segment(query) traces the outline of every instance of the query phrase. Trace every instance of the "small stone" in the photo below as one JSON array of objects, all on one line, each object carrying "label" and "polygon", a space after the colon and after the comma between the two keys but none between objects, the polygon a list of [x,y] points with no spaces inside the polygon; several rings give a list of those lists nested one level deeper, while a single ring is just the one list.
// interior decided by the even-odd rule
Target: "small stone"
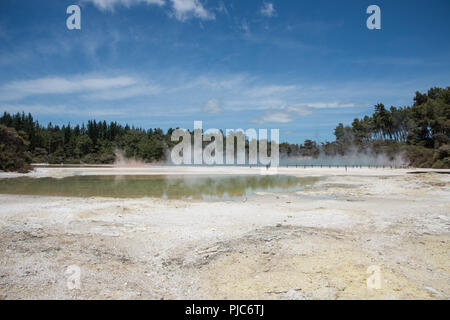
[{"label": "small stone", "polygon": [[307,300],[306,296],[302,294],[303,293],[296,291],[298,290],[291,289],[284,294],[283,299],[286,300]]}]

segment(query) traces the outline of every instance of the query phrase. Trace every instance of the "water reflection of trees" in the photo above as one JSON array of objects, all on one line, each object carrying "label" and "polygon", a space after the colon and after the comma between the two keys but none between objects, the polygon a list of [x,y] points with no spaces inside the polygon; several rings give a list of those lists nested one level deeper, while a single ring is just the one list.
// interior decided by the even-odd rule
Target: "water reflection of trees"
[{"label": "water reflection of trees", "polygon": [[280,191],[298,188],[315,182],[315,178],[300,178],[289,176],[222,176],[208,177],[186,176],[76,176],[61,179],[47,178],[34,179],[28,178],[4,179],[0,180],[0,193],[11,194],[45,195],[64,196],[97,197],[115,197],[124,198],[153,197],[174,199],[179,198],[188,198],[199,199],[208,198],[212,199],[216,198],[221,199],[240,197],[259,191]]}]

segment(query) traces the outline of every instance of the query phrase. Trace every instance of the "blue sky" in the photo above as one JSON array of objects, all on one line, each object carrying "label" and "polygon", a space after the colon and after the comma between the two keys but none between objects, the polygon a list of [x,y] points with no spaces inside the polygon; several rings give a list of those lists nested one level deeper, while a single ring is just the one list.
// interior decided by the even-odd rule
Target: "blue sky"
[{"label": "blue sky", "polygon": [[[415,91],[425,91],[432,86],[450,86],[450,0],[417,1],[345,0],[341,1],[235,0],[60,0],[56,1],[2,0],[0,4],[0,111],[29,111],[42,123],[80,123],[92,118],[131,124],[144,127],[179,127],[192,129],[194,120],[202,120],[204,128],[236,129],[261,128],[280,128],[280,140],[299,143],[308,138],[320,141],[333,140],[332,131],[338,122],[349,123],[355,118],[371,113],[376,102],[398,106],[410,105]],[[77,3],[81,8],[81,30],[68,30],[66,26],[66,7]],[[376,3],[381,9],[381,30],[367,30],[366,25],[366,7]]]}]

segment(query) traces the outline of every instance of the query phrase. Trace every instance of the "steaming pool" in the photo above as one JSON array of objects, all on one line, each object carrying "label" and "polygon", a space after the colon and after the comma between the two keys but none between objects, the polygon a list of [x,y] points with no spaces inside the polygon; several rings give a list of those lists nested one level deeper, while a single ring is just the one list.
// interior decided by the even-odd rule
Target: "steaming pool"
[{"label": "steaming pool", "polygon": [[257,192],[281,192],[301,190],[314,185],[320,178],[314,177],[298,177],[281,175],[267,176],[254,175],[228,176],[219,175],[215,176],[206,176],[146,175],[98,175],[96,176],[72,176],[59,179],[55,178],[33,178],[27,177],[0,179],[0,194],[55,196],[84,197],[141,198],[146,197],[169,199],[223,200],[240,198],[251,195]]}]

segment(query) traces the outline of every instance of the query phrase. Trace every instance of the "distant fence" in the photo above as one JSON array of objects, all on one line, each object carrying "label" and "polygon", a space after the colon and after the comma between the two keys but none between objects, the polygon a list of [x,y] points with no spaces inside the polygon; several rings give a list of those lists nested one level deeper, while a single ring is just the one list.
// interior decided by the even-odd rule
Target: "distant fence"
[{"label": "distant fence", "polygon": [[[371,169],[413,169],[413,167],[404,165],[363,165],[323,164],[285,164],[283,165],[279,165],[278,168],[296,168],[300,169],[315,168],[332,168],[345,169],[345,170],[353,168],[354,169],[364,169],[362,168]],[[109,164],[48,164],[38,163],[40,164],[32,164],[32,167],[39,168],[39,167],[48,168],[110,168],[115,167],[115,165]],[[250,165],[243,165],[223,166],[230,167],[238,167],[261,168],[269,168],[270,166],[263,165],[259,164],[255,165]],[[182,166],[190,167],[185,165],[180,165]],[[195,167],[197,165],[189,165]],[[151,163],[146,165],[151,166]],[[208,167],[214,167],[212,166],[205,166]],[[171,164],[166,166],[172,166]],[[219,165],[220,167],[223,165]]]},{"label": "distant fence", "polygon": [[[284,165],[281,165],[277,168],[297,168],[301,169],[314,168],[332,168],[345,169],[345,170],[353,168],[354,169],[364,169],[362,168],[369,169],[409,169],[413,168],[411,166],[401,165],[402,166],[394,165],[350,165],[324,164],[320,165],[314,164],[288,164]],[[250,168],[255,167],[263,167],[265,166],[257,165],[251,165]]]}]

